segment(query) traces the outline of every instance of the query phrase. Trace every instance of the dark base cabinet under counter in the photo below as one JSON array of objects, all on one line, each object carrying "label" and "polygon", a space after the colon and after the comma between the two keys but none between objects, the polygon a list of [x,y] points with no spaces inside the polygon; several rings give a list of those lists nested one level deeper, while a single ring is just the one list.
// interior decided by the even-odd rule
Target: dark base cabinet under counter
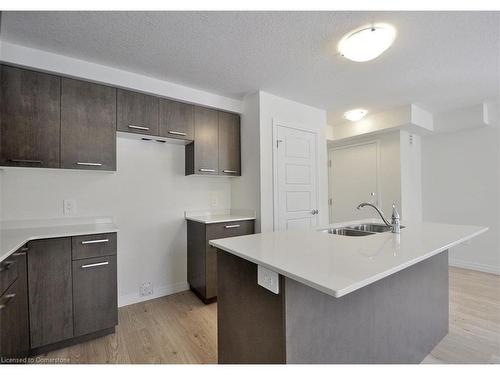
[{"label": "dark base cabinet under counter", "polygon": [[252,234],[254,234],[254,225],[255,219],[209,223],[205,223],[187,218],[187,268],[188,282],[191,290],[206,304],[217,301],[217,249],[208,244],[210,240]]},{"label": "dark base cabinet under counter", "polygon": [[32,240],[0,263],[0,363],[26,363],[16,359],[48,352],[113,333],[118,322],[117,293],[117,234],[113,232]]}]

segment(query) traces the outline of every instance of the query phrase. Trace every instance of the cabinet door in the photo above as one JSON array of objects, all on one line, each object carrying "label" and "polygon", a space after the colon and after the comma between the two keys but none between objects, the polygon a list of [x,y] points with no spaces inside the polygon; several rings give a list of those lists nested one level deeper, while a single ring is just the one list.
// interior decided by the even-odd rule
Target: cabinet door
[{"label": "cabinet door", "polygon": [[0,357],[7,358],[14,358],[27,356],[29,351],[29,335],[27,281],[26,264],[26,253],[16,253],[14,256],[18,265],[18,277],[15,281],[0,298]]},{"label": "cabinet door", "polygon": [[111,256],[107,257],[92,258],[73,261],[73,294],[74,316],[74,335],[78,336],[108,328],[114,327],[118,323],[117,310],[117,283],[116,256]]},{"label": "cabinet door", "polygon": [[1,122],[0,131],[1,140],[0,147],[0,165],[9,166],[58,168],[60,160],[60,78],[52,75],[6,66],[1,66],[1,113],[0,118]]},{"label": "cabinet door", "polygon": [[61,168],[78,169],[116,170],[116,89],[110,87],[72,79],[62,78],[61,105]]},{"label": "cabinet door", "polygon": [[120,131],[128,132],[151,135],[158,135],[158,116],[159,98],[152,96],[130,91],[119,89],[117,89],[117,130]]},{"label": "cabinet door", "polygon": [[186,174],[218,175],[218,111],[211,109],[195,106],[195,125],[194,142],[186,146]]},{"label": "cabinet door", "polygon": [[229,176],[237,176],[241,175],[240,148],[240,116],[238,115],[224,112],[219,112],[219,130],[218,134],[219,138],[219,174]]},{"label": "cabinet door", "polygon": [[194,140],[194,105],[183,103],[165,99],[160,99],[160,131],[159,136],[189,140]]},{"label": "cabinet door", "polygon": [[71,261],[71,238],[52,239],[31,241],[28,246],[28,282],[31,347],[35,348],[67,339],[73,337],[73,315],[72,292]]}]

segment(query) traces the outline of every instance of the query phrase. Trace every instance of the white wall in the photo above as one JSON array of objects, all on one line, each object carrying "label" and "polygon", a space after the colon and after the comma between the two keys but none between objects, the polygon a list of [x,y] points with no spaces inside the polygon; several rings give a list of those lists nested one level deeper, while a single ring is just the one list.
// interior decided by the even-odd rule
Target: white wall
[{"label": "white wall", "polygon": [[230,179],[223,177],[184,176],[184,146],[128,139],[117,137],[117,173],[63,170],[11,169],[6,168],[3,172],[2,187],[3,208],[1,212],[2,220],[62,218],[62,199],[73,199],[77,201],[77,216],[114,216],[120,231],[118,237],[118,289],[120,305],[139,301],[138,288],[143,282],[152,281],[155,289],[155,297],[187,289],[186,276],[186,227],[183,211],[210,208],[211,197],[215,194],[219,202],[218,208],[230,208]]},{"label": "white wall", "polygon": [[400,154],[401,176],[401,209],[402,219],[409,221],[422,221],[423,216],[422,211],[422,148],[421,150],[422,139],[419,135],[410,133],[406,131],[400,131]]},{"label": "white wall", "polygon": [[[396,202],[404,221],[403,213],[401,209],[401,184],[400,151],[400,131],[394,131],[389,133],[385,133],[348,140],[341,142],[330,143],[329,148],[333,148],[336,146],[350,145],[375,140],[379,140],[379,150],[380,156],[379,175],[380,199],[379,203],[380,207],[388,218],[392,211],[392,202]],[[378,218],[378,215],[372,210],[365,209],[366,217]]]},{"label": "white wall", "polygon": [[500,204],[499,199],[500,185],[500,133],[498,127],[484,127],[474,129],[432,136],[424,138],[422,147],[423,163],[423,216],[425,221],[488,226],[491,230],[466,244],[462,245],[450,251],[450,264],[490,272],[500,273]]},{"label": "white wall", "polygon": [[231,208],[236,209],[250,209],[256,211],[256,215],[257,219],[255,225],[256,232],[260,232],[260,201],[261,197],[260,190],[260,150],[259,111],[260,107],[259,98],[259,92],[246,96],[243,101],[243,111],[241,117],[241,162],[242,177],[231,179]]},{"label": "white wall", "polygon": [[261,173],[260,177],[261,207],[261,232],[273,231],[273,121],[277,120],[282,124],[318,131],[318,160],[319,182],[319,224],[326,224],[328,220],[328,184],[327,161],[326,124],[326,111],[283,98],[262,91],[259,93],[260,99],[260,163]]}]

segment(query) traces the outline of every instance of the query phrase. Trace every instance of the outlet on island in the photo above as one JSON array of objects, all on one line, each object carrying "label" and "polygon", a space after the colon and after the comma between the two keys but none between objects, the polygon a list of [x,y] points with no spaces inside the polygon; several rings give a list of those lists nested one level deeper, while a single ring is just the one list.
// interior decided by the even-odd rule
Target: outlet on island
[{"label": "outlet on island", "polygon": [[268,269],[259,265],[257,269],[258,276],[258,284],[268,290],[276,294],[279,294],[279,274],[276,272]]}]

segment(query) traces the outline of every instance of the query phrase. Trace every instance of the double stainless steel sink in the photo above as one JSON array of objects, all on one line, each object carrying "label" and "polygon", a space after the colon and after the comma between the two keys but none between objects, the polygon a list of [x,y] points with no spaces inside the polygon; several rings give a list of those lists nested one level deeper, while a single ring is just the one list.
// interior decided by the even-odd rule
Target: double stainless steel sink
[{"label": "double stainless steel sink", "polygon": [[[321,230],[321,232],[331,234],[341,235],[348,236],[365,236],[374,234],[378,233],[389,232],[393,228],[384,224],[364,223],[365,224],[360,224],[349,226],[337,228],[330,228]],[[405,228],[402,225],[401,228]]]}]

